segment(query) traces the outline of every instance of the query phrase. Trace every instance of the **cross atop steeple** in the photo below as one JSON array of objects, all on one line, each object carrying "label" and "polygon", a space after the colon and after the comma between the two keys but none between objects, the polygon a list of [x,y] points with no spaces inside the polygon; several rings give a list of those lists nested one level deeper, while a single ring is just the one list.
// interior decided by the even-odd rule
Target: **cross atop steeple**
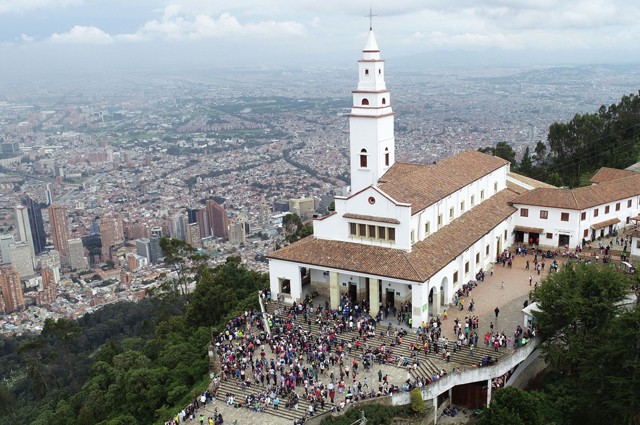
[{"label": "cross atop steeple", "polygon": [[369,18],[370,22],[370,30],[372,30],[372,23],[373,17],[377,16],[372,13],[372,2],[370,2],[370,13],[366,16]]}]

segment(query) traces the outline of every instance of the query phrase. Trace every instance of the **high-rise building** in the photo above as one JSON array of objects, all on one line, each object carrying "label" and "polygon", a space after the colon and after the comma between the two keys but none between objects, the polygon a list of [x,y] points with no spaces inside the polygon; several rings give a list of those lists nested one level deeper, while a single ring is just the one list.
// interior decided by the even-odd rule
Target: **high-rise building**
[{"label": "high-rise building", "polygon": [[69,238],[67,216],[65,207],[61,205],[52,205],[48,207],[49,214],[49,218],[51,226],[52,239],[55,251],[56,250],[60,253],[61,257],[68,258],[69,256],[69,249],[68,242]]},{"label": "high-rise building", "polygon": [[15,243],[14,235],[2,235],[0,238],[0,254],[1,258],[0,265],[9,264],[11,263],[10,252],[9,248],[11,244]]},{"label": "high-rise building", "polygon": [[202,208],[197,210],[196,211],[196,221],[198,224],[200,233],[200,237],[203,238],[211,236],[211,229],[208,212],[206,208]]},{"label": "high-rise building", "polygon": [[171,227],[170,236],[175,239],[186,240],[186,221],[187,217],[182,214],[178,214],[171,217]]},{"label": "high-rise building", "polygon": [[102,244],[102,256],[103,260],[107,260],[111,259],[111,248],[124,244],[124,232],[122,219],[116,215],[106,214],[101,218],[100,227],[100,232]]},{"label": "high-rise building", "polygon": [[42,283],[36,296],[36,303],[39,305],[51,305],[57,296],[57,285],[59,281],[59,270],[47,267],[41,270],[41,281]]},{"label": "high-rise building", "polygon": [[78,238],[68,240],[69,252],[69,261],[71,269],[80,271],[88,269],[88,264],[86,258],[84,254],[84,247],[81,239]]},{"label": "high-rise building", "polygon": [[229,225],[229,242],[235,245],[237,245],[246,243],[246,238],[245,227],[243,223],[240,222],[236,222]]},{"label": "high-rise building", "polygon": [[202,246],[202,240],[198,223],[190,223],[187,228],[187,242],[194,247],[198,248]]},{"label": "high-rise building", "polygon": [[35,274],[34,267],[34,262],[28,242],[17,242],[10,245],[9,249],[10,253],[11,263],[13,267],[22,277],[31,276]]},{"label": "high-rise building", "polygon": [[47,205],[51,205],[53,202],[53,193],[50,182],[46,186],[45,191],[46,203]]},{"label": "high-rise building", "polygon": [[123,224],[123,228],[124,236],[126,240],[133,240],[141,238],[145,238],[149,236],[149,229],[146,223],[131,222],[127,222]]},{"label": "high-rise building", "polygon": [[151,244],[150,239],[146,238],[142,238],[135,241],[136,245],[136,254],[140,256],[145,257],[151,264]]},{"label": "high-rise building", "polygon": [[154,237],[162,238],[163,234],[163,232],[162,227],[156,226],[155,226],[150,229],[150,237]]},{"label": "high-rise building", "polygon": [[31,233],[33,239],[34,255],[38,255],[44,251],[46,243],[46,236],[44,228],[44,222],[41,209],[40,204],[36,201],[27,196],[22,196],[21,201],[22,205],[26,207],[29,218]]},{"label": "high-rise building", "polygon": [[5,267],[0,267],[0,310],[4,313],[9,313],[24,308],[25,304],[23,290],[21,285],[20,274],[12,267],[3,266]]},{"label": "high-rise building", "polygon": [[209,217],[209,225],[212,230],[212,235],[227,240],[229,239],[228,220],[226,212],[223,206],[219,204],[213,200],[207,200],[206,207]]},{"label": "high-rise building", "polygon": [[15,210],[17,227],[19,241],[27,244],[31,252],[32,258],[35,258],[35,251],[31,229],[28,208],[22,205],[15,206]]},{"label": "high-rise building", "polygon": [[311,219],[315,211],[315,198],[302,198],[298,199],[289,199],[289,211],[295,213],[304,219]]},{"label": "high-rise building", "polygon": [[141,268],[146,266],[149,264],[147,258],[133,253],[128,253],[126,256],[127,266],[130,271],[136,271]]},{"label": "high-rise building", "polygon": [[188,224],[198,223],[197,222],[197,213],[198,209],[192,208],[188,208],[187,211]]},{"label": "high-rise building", "polygon": [[161,237],[157,235],[153,235],[149,238],[150,244],[150,255],[151,253],[150,262],[153,263],[157,263],[163,255],[160,243]]}]

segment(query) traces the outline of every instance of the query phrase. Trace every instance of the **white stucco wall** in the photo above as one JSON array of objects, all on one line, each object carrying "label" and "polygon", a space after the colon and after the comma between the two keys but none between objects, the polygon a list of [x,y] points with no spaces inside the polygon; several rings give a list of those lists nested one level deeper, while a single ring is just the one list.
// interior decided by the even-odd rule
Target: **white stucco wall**
[{"label": "white stucco wall", "polygon": [[[621,221],[615,226],[619,229],[625,225],[628,217],[636,216],[639,212],[637,203],[634,199],[626,198],[626,199],[600,205],[580,211],[576,210],[554,208],[520,204],[513,204],[519,211],[514,214],[514,225],[538,228],[543,228],[544,232],[540,236],[540,244],[544,246],[559,246],[559,234],[570,235],[569,247],[573,248],[581,243],[582,239],[592,240],[593,233],[591,226],[608,220],[617,218]],[[562,221],[560,215],[564,212],[569,214],[569,221]],[[522,217],[520,211],[523,207],[528,209],[528,217]],[[548,211],[548,219],[540,218],[540,211]],[[596,238],[601,235],[600,228],[595,233]],[[620,209],[616,211],[616,203],[620,203]],[[547,233],[551,233],[552,238],[547,238]],[[632,207],[627,207],[629,199]],[[608,226],[604,230],[608,235]],[[586,219],[582,220],[583,211]],[[605,212],[608,205],[609,213]],[[597,209],[598,215],[594,216]]]},{"label": "white stucco wall", "polygon": [[297,300],[301,300],[301,286],[300,265],[294,263],[273,259],[269,259],[269,266],[270,288],[272,294],[272,298],[275,299],[280,292],[280,279],[289,279],[291,282],[291,292],[290,296],[284,296],[291,299],[287,301]]},{"label": "white stucco wall", "polygon": [[[395,203],[379,191],[373,188],[369,188],[349,198],[336,197],[335,202],[336,214],[321,220],[314,221],[314,236],[321,239],[345,241],[407,250],[411,249],[409,225],[410,226],[411,209],[409,205]],[[395,242],[374,240],[350,235],[349,222],[395,228]],[[352,214],[387,218],[397,220],[401,223],[395,224],[347,218],[342,216],[347,212]],[[369,202],[371,197],[375,203]]]}]

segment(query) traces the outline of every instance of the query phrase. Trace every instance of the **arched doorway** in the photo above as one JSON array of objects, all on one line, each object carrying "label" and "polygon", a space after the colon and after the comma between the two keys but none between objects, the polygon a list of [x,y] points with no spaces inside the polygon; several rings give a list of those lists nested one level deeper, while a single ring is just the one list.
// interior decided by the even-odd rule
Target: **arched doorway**
[{"label": "arched doorway", "polygon": [[449,284],[448,279],[446,276],[442,279],[440,286],[441,301],[441,305],[445,308],[449,306],[452,296],[451,292],[451,288],[449,288]]}]

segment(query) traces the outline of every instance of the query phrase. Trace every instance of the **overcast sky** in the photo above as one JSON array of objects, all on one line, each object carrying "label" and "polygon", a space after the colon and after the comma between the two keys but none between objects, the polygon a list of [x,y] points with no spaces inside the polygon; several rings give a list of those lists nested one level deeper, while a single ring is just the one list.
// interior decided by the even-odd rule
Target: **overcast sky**
[{"label": "overcast sky", "polygon": [[[8,69],[62,69],[66,67],[113,68],[161,67],[177,63],[189,66],[292,66],[296,65],[345,66],[356,60],[363,45],[368,27],[369,0],[0,0],[0,56]],[[516,61],[571,63],[640,62],[640,0],[373,0],[374,28],[384,58],[404,57],[427,52],[482,52],[488,58],[499,57],[501,62]]]}]

